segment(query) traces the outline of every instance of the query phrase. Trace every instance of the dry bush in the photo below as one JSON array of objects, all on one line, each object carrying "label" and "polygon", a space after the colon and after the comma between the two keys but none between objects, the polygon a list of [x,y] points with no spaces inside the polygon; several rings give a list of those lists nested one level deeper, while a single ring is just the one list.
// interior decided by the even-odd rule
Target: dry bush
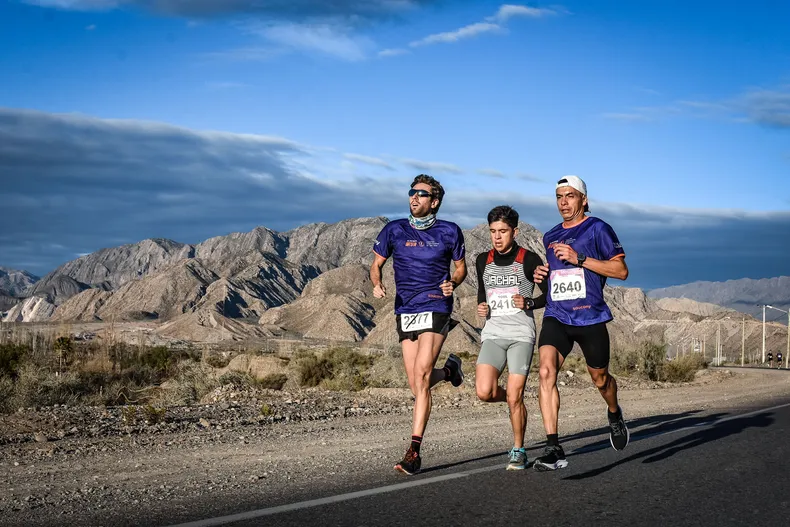
[{"label": "dry bush", "polygon": [[374,362],[372,357],[348,348],[331,348],[319,356],[314,353],[306,354],[302,353],[298,355],[297,364],[300,385],[310,387],[321,385],[329,390],[344,391],[342,390],[359,391],[367,385],[366,372]]},{"label": "dry bush", "polygon": [[214,368],[220,369],[225,367],[229,364],[231,359],[230,357],[226,357],[220,354],[214,354],[206,356],[205,360],[206,363]]},{"label": "dry bush", "polygon": [[281,390],[284,386],[288,380],[287,374],[283,373],[274,373],[266,376],[262,379],[257,382],[258,386],[264,389]]},{"label": "dry bush", "polygon": [[663,380],[670,382],[689,382],[694,380],[696,372],[707,367],[707,364],[700,354],[689,354],[665,363],[663,369]]}]

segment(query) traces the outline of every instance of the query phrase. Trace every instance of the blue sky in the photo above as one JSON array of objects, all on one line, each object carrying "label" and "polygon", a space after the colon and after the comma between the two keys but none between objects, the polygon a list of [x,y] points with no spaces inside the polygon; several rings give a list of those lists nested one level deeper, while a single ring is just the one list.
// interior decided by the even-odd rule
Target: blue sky
[{"label": "blue sky", "polygon": [[441,180],[448,192],[442,213],[467,228],[483,221],[489,208],[506,201],[517,207],[525,220],[544,231],[560,220],[552,201],[554,180],[575,173],[587,181],[593,213],[610,222],[623,240],[632,272],[627,284],[648,289],[693,281],[790,275],[790,177],[790,6],[785,2],[568,1],[561,4],[387,0],[349,0],[330,3],[305,0],[11,0],[0,4],[0,183],[7,207],[0,233],[0,264],[42,274],[80,254],[149,237],[165,237],[188,243],[261,225],[283,231],[305,223],[374,215],[397,217],[407,213],[403,189],[415,174],[425,171]]}]

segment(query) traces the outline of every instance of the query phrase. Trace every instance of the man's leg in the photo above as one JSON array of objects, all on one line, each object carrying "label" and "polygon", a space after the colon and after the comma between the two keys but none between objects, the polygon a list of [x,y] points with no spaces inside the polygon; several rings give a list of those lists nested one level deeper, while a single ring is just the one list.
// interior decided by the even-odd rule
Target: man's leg
[{"label": "man's leg", "polygon": [[510,411],[510,419],[513,430],[514,442],[514,449],[523,448],[526,428],[527,414],[526,408],[523,399],[527,376],[518,374],[509,374],[507,385],[507,401]]},{"label": "man's leg", "polygon": [[549,345],[542,345],[539,349],[539,403],[545,430],[547,435],[557,434],[558,426],[558,415],[560,407],[560,399],[557,384],[557,378],[559,369],[564,361],[564,357],[559,352],[556,347]]},{"label": "man's leg", "polygon": [[578,328],[578,341],[586,360],[591,379],[600,392],[608,407],[607,417],[610,428],[610,443],[615,450],[623,450],[627,445],[630,439],[630,433],[624,421],[618,401],[616,380],[609,372],[608,368],[610,359],[610,341],[606,323]]},{"label": "man's leg", "polygon": [[506,392],[498,383],[499,378],[505,366],[507,357],[507,350],[500,345],[497,340],[488,339],[483,341],[476,366],[475,386],[477,395],[480,400],[486,402],[504,402],[508,399]]},{"label": "man's leg", "polygon": [[616,379],[608,372],[608,367],[602,368],[593,368],[588,366],[588,370],[593,382],[606,402],[610,413],[616,413],[618,408],[617,387]]},{"label": "man's leg", "polygon": [[432,400],[430,388],[439,381],[446,379],[446,373],[441,369],[435,369],[434,367],[446,336],[436,333],[426,332],[418,335],[416,356],[413,365],[413,373],[414,383],[413,390],[415,398],[412,435],[422,437],[430,415]]},{"label": "man's leg", "polygon": [[[415,382],[415,366],[417,359],[419,347],[418,340],[413,341],[406,339],[401,342],[402,352],[404,363],[409,385],[412,392],[416,397]],[[430,386],[432,387],[438,383],[447,379],[447,371],[443,368],[433,368],[430,377]],[[437,335],[443,339],[439,344],[436,353],[437,358],[444,339],[441,335]]]}]

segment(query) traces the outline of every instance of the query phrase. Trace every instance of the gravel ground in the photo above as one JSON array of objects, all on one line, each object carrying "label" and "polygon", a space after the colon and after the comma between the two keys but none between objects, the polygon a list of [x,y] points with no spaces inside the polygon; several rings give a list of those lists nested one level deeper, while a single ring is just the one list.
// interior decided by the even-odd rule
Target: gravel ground
[{"label": "gravel ground", "polygon": [[[178,507],[187,516],[194,500],[253,497],[267,503],[284,503],[318,488],[337,488],[337,482],[353,480],[355,475],[388,471],[404,452],[410,432],[412,395],[403,389],[377,389],[354,393],[307,390],[292,392],[240,390],[226,385],[209,396],[210,404],[168,408],[160,417],[140,407],[69,407],[26,408],[0,418],[0,525],[141,525],[165,508]],[[620,379],[621,400],[627,419],[687,413],[702,410],[756,406],[790,394],[790,376],[768,370],[703,370],[694,382],[674,385]],[[508,450],[511,439],[506,404],[485,404],[477,401],[472,387],[436,386],[433,411],[423,447],[424,466],[457,462],[493,449]],[[567,435],[604,426],[605,412],[602,400],[585,375],[561,378],[561,434]],[[532,446],[544,439],[537,402],[535,381],[530,381],[525,399],[530,413],[527,438]]]}]

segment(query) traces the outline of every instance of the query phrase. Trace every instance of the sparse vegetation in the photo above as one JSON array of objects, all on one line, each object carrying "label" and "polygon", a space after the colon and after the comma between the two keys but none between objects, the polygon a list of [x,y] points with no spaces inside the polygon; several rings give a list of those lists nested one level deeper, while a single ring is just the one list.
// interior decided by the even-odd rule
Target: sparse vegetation
[{"label": "sparse vegetation", "polygon": [[266,376],[258,382],[260,387],[266,389],[278,390],[282,390],[288,379],[287,374],[281,373],[274,373]]},{"label": "sparse vegetation", "polygon": [[367,386],[366,374],[368,369],[374,362],[372,357],[348,348],[332,348],[319,355],[315,353],[300,354],[297,363],[300,385],[308,387],[321,386],[331,390],[342,390],[359,391]]}]

